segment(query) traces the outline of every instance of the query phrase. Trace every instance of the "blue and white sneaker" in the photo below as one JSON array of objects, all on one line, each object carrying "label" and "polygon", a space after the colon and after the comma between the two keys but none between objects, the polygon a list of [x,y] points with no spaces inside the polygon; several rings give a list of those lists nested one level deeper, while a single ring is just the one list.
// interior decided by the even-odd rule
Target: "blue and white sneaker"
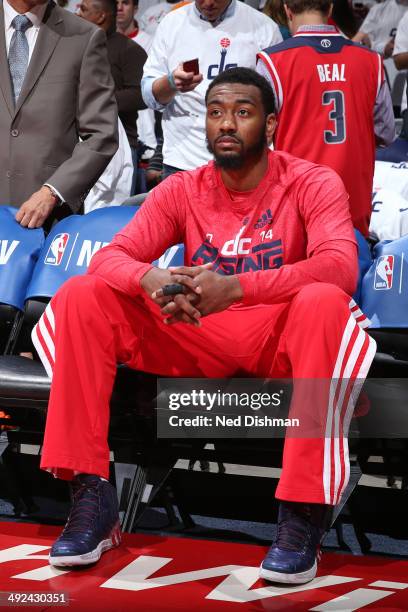
[{"label": "blue and white sneaker", "polygon": [[120,544],[121,538],[116,490],[108,481],[102,479],[98,476],[85,474],[80,474],[74,478],[72,483],[73,493],[73,504],[67,522],[61,535],[52,546],[49,557],[50,564],[54,566],[76,566],[92,564],[98,561],[104,552]]},{"label": "blue and white sneaker", "polygon": [[289,502],[280,502],[277,539],[270,548],[260,568],[260,577],[273,582],[292,584],[304,584],[314,579],[317,572],[317,565],[320,558],[320,546],[322,538],[328,528],[328,520],[332,507],[320,504],[309,504]]}]

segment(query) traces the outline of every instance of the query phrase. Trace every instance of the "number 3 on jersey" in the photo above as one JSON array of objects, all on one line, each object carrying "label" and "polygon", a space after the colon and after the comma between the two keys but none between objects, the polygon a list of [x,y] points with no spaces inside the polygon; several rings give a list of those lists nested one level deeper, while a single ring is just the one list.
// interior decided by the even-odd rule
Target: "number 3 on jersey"
[{"label": "number 3 on jersey", "polygon": [[322,103],[324,106],[333,105],[329,113],[329,119],[334,122],[334,130],[324,130],[324,140],[326,144],[337,144],[345,142],[346,138],[345,113],[345,107],[344,92],[337,90],[323,91],[322,99]]}]

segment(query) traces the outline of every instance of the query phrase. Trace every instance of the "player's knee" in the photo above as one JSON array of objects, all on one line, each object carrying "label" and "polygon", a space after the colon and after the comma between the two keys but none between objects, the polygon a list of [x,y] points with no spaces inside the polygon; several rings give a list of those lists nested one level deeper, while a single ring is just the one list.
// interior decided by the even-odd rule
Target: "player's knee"
[{"label": "player's knee", "polygon": [[314,312],[324,310],[335,311],[338,307],[343,308],[350,300],[343,290],[333,284],[327,283],[313,283],[301,289],[294,300],[299,307],[299,305],[308,310],[313,308]]},{"label": "player's knee", "polygon": [[80,305],[83,308],[87,303],[92,302],[95,297],[103,290],[103,286],[107,284],[101,279],[91,275],[81,275],[70,278],[59,290],[58,295],[59,301],[68,302],[71,307],[76,304]]}]

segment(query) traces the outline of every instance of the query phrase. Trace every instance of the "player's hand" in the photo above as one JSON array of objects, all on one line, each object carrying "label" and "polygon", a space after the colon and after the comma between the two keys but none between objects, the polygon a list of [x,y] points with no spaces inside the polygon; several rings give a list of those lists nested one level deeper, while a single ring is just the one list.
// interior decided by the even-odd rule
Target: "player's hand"
[{"label": "player's hand", "polygon": [[[199,290],[196,285],[195,278],[203,271],[210,267],[213,264],[207,264],[203,266],[172,268],[168,270],[171,280],[164,283],[158,289],[154,291],[151,297],[161,308],[161,312],[164,316],[164,321],[166,324],[170,323],[182,322],[195,325],[200,326],[201,313],[196,307],[200,299]],[[169,284],[173,284],[178,283],[184,287],[184,292],[169,296],[164,295],[163,286]],[[186,274],[182,273],[185,270],[189,272]]]},{"label": "player's hand", "polygon": [[26,201],[22,204],[16,215],[15,219],[22,226],[30,229],[42,227],[43,224],[53,210],[56,204],[56,198],[47,186],[43,186]]},{"label": "player's hand", "polygon": [[[200,317],[200,312],[194,307],[194,303],[200,298],[193,289],[193,279],[186,277],[186,283],[183,283],[184,288],[184,292],[176,295],[164,295],[162,289],[166,285],[177,282],[181,282],[181,278],[174,277],[169,270],[157,268],[151,268],[142,278],[140,282],[142,287],[153,301],[161,308],[172,303],[176,305],[180,314],[178,321],[198,326]],[[167,318],[164,318],[165,323]]]},{"label": "player's hand", "polygon": [[[191,268],[187,267],[172,268],[171,272],[173,279],[192,278],[195,293],[199,295],[199,300],[195,305],[202,316],[225,310],[233,303],[240,300],[243,295],[242,289],[237,276],[222,276],[210,270],[209,268],[211,264]],[[162,313],[169,316],[168,324],[178,322],[180,313],[177,304],[170,303],[162,308]],[[183,282],[180,279],[176,282]]]},{"label": "player's hand", "polygon": [[181,62],[173,72],[173,79],[178,91],[182,93],[188,92],[193,90],[201,83],[203,79],[203,75],[201,73],[195,74],[192,72],[185,72],[183,69],[183,65]]}]

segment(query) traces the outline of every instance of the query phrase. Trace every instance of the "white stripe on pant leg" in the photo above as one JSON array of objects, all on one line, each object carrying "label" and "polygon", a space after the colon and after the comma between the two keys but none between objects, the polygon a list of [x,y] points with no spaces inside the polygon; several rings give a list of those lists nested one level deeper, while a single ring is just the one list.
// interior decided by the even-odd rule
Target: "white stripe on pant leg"
[{"label": "white stripe on pant leg", "polygon": [[326,505],[331,503],[330,489],[331,479],[331,447],[332,425],[335,395],[340,376],[342,365],[347,348],[351,338],[352,333],[355,328],[355,320],[351,313],[345,327],[339,349],[330,384],[326,425],[324,448],[323,482],[323,486]]},{"label": "white stripe on pant leg", "polygon": [[45,318],[43,315],[38,322],[39,329],[41,332],[44,344],[46,345],[51,356],[54,362],[55,362],[55,348],[54,343],[49,333],[45,323]]},{"label": "white stripe on pant leg", "polygon": [[52,379],[53,370],[52,369],[52,365],[49,360],[44,350],[37,332],[38,323],[33,329],[31,335],[32,341],[43,364],[47,374],[50,379]]},{"label": "white stripe on pant leg", "polygon": [[354,369],[365,341],[365,332],[358,327],[357,323],[354,324],[359,331],[349,356],[343,372],[336,406],[334,416],[333,449],[335,473],[334,480],[333,504],[335,502],[340,484],[342,471],[345,467],[341,465],[340,446],[340,425],[341,413],[344,406],[347,388]]},{"label": "white stripe on pant leg", "polygon": [[[372,362],[375,356],[377,346],[375,340],[367,334],[369,341],[369,345],[363,360],[352,390],[344,419],[344,431],[348,433],[351,419],[354,411],[354,407],[357,401],[361,391],[361,389],[368,374]],[[348,440],[345,438],[345,467],[346,465],[345,479],[342,487],[338,495],[337,504],[339,502],[348,483],[350,473],[350,469],[348,447]]]},{"label": "white stripe on pant leg", "polygon": [[353,315],[356,320],[360,317],[364,317],[362,321],[357,321],[357,322],[361,328],[365,329],[365,328],[370,326],[371,325],[371,321],[361,310],[356,302],[355,302],[352,298],[349,303],[349,307]]},{"label": "white stripe on pant leg", "polygon": [[46,307],[44,312],[49,322],[51,328],[55,335],[55,320],[53,311],[51,306],[51,302],[49,302]]}]

